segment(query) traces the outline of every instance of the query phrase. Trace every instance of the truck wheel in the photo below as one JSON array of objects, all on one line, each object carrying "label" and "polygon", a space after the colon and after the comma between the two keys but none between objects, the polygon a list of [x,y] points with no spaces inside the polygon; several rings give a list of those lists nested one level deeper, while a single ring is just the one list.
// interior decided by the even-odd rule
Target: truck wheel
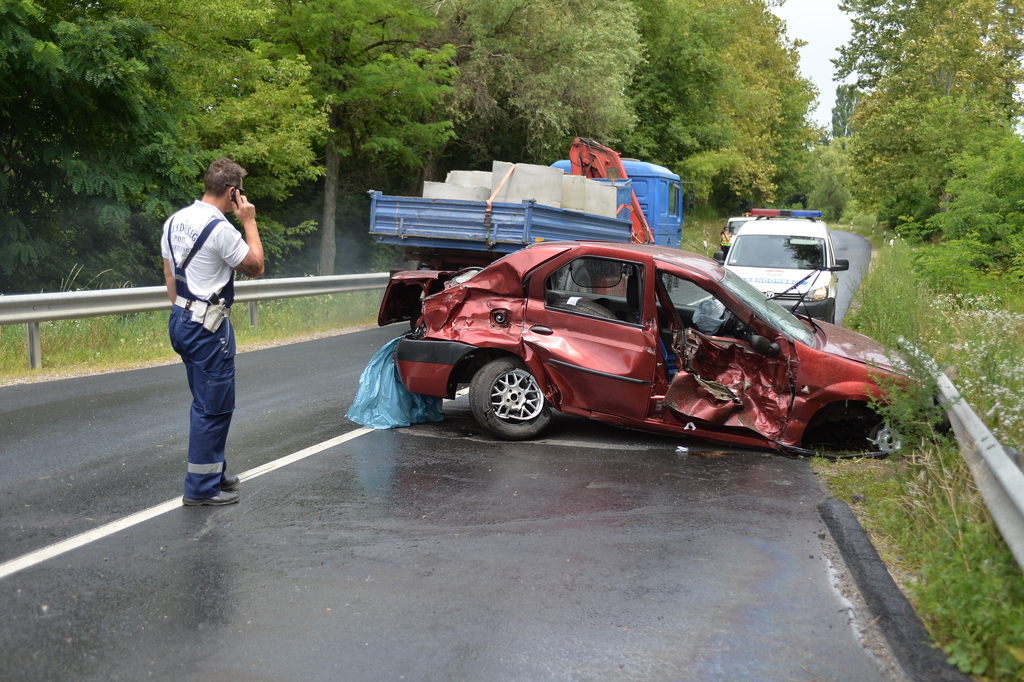
[{"label": "truck wheel", "polygon": [[481,426],[499,438],[506,440],[526,440],[536,436],[550,423],[551,411],[535,379],[519,358],[501,358],[488,363],[475,374],[470,385],[469,401],[473,415]]}]

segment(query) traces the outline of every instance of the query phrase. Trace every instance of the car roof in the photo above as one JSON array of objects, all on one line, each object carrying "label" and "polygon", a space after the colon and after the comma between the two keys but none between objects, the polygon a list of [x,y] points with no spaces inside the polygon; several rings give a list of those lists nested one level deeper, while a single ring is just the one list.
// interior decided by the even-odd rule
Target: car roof
[{"label": "car roof", "polygon": [[[595,241],[574,241],[572,242],[541,242],[531,245],[516,253],[524,254],[535,248],[552,247],[570,247],[563,251],[559,249],[558,254],[573,250],[582,251],[581,255],[592,254],[599,257],[612,257],[631,258],[651,257],[663,262],[669,262],[698,272],[713,280],[721,280],[724,275],[724,269],[721,264],[703,255],[667,246],[658,245]],[[508,258],[516,255],[512,253]]]},{"label": "car roof", "polygon": [[829,229],[826,223],[819,221],[814,221],[798,218],[772,218],[745,222],[737,233],[737,236],[752,234],[788,236],[801,236],[829,238]]}]

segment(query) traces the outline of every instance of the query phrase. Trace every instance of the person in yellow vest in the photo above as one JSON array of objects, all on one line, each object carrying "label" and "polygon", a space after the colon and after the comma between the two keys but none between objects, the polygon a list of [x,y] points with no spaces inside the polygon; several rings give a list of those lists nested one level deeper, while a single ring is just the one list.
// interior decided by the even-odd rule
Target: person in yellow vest
[{"label": "person in yellow vest", "polygon": [[723,229],[720,236],[720,245],[723,258],[727,257],[731,244],[733,233],[728,223]]}]

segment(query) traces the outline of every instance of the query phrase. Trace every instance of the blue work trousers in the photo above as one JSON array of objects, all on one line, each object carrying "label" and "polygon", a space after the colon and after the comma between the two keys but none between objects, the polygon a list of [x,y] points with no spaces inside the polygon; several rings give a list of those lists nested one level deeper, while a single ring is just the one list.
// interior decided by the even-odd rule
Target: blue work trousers
[{"label": "blue work trousers", "polygon": [[180,355],[184,363],[193,400],[191,406],[187,472],[185,477],[184,494],[185,498],[200,499],[217,496],[226,469],[225,446],[235,403],[235,368],[234,359],[236,352],[234,333],[230,321],[226,316],[217,332],[212,333],[203,328],[202,323],[192,321],[192,313],[174,305],[169,320],[169,335],[173,349]]}]

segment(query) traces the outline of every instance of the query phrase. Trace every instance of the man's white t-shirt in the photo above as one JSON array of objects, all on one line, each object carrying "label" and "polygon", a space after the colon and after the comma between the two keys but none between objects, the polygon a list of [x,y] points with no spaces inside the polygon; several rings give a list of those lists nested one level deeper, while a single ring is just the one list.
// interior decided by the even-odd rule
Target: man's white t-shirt
[{"label": "man's white t-shirt", "polygon": [[[215,293],[219,294],[233,276],[233,269],[241,263],[249,252],[249,247],[237,229],[229,223],[217,208],[197,199],[193,204],[178,211],[165,222],[161,242],[162,257],[172,262],[172,273],[174,264],[180,267],[207,224],[212,220],[220,220],[187,267],[186,276],[189,289],[200,300],[207,300]],[[173,260],[168,245],[168,230],[170,230]]]}]

